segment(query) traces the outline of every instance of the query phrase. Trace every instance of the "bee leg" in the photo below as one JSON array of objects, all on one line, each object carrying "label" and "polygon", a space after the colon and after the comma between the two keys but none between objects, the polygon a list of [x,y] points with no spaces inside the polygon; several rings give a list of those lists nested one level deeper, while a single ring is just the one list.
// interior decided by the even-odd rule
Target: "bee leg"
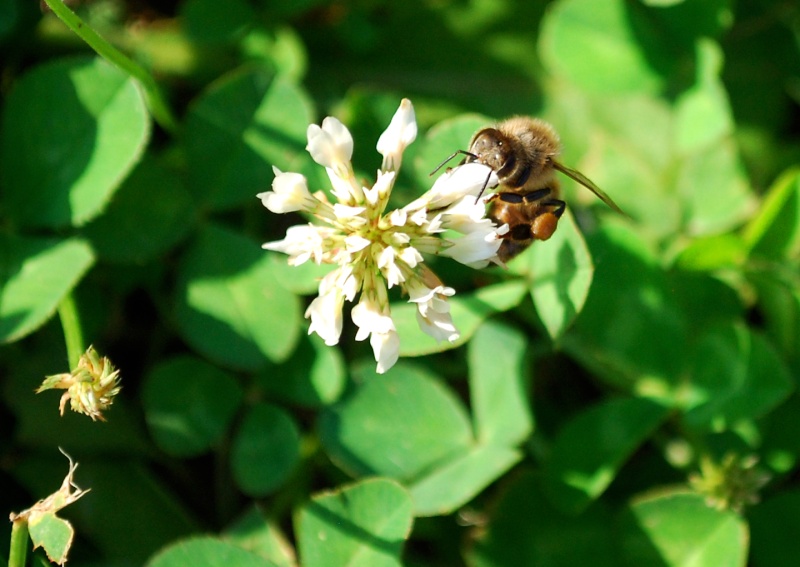
[{"label": "bee leg", "polygon": [[549,199],[541,204],[545,206],[550,206],[554,207],[552,212],[558,219],[562,216],[564,212],[566,207],[566,203],[564,201],[556,199]]},{"label": "bee leg", "polygon": [[538,240],[548,240],[556,230],[558,225],[559,215],[554,212],[546,211],[536,216],[531,222],[529,229],[533,239]]},{"label": "bee leg", "polygon": [[540,240],[546,240],[550,238],[557,228],[559,219],[564,213],[566,206],[565,202],[557,199],[549,199],[540,203],[541,207],[552,207],[552,210],[545,210],[538,214],[531,222],[530,230],[533,239]]},{"label": "bee leg", "polygon": [[515,257],[530,246],[534,238],[532,231],[531,223],[520,223],[509,227],[509,231],[502,237],[502,242],[498,250],[498,257],[502,262],[506,262]]},{"label": "bee leg", "polygon": [[[532,191],[523,195],[523,198],[526,203],[533,203],[539,201],[552,195],[552,189],[548,187]],[[556,200],[548,200],[545,204],[550,204],[550,202]]]}]

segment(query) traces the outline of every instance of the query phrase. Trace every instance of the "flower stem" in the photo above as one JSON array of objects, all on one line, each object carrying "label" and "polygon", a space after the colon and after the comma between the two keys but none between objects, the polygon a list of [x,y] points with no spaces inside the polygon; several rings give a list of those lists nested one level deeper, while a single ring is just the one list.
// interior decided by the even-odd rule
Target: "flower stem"
[{"label": "flower stem", "polygon": [[64,333],[69,365],[70,369],[77,368],[80,358],[86,349],[85,348],[81,324],[74,298],[71,293],[66,295],[59,305],[58,311]]},{"label": "flower stem", "polygon": [[140,82],[145,92],[148,106],[155,121],[168,132],[173,133],[177,130],[177,123],[158,86],[152,75],[141,66],[121,52],[98,34],[65,5],[62,0],[44,0],[53,13],[69,28],[101,56],[127,73]]},{"label": "flower stem", "polygon": [[28,548],[28,525],[26,519],[17,519],[12,522],[8,567],[25,567]]}]

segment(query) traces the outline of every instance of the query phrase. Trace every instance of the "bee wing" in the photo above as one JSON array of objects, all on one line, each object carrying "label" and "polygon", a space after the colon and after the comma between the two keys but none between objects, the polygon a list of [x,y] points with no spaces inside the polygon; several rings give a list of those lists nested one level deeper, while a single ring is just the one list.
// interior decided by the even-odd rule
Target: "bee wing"
[{"label": "bee wing", "polygon": [[591,191],[611,208],[622,215],[627,216],[611,198],[594,183],[580,172],[570,168],[554,160],[552,162],[555,169],[563,173],[572,179],[585,187]]}]

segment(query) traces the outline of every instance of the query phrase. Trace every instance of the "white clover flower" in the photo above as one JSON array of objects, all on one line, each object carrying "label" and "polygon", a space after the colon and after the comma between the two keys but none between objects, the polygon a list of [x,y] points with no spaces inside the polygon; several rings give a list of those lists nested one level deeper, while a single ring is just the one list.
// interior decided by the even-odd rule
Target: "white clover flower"
[{"label": "white clover flower", "polygon": [[273,191],[261,193],[257,195],[267,209],[275,213],[283,213],[297,211],[312,211],[317,207],[317,202],[308,190],[305,177],[297,173],[283,173],[276,167],[272,167],[276,177],[273,183]]},{"label": "white clover flower", "polygon": [[471,164],[448,171],[437,179],[430,191],[401,209],[385,211],[405,149],[416,138],[417,130],[413,106],[409,100],[404,99],[385,132],[379,138],[377,150],[384,158],[373,187],[364,187],[356,180],[352,165],[353,139],[347,128],[334,117],[325,118],[321,126],[309,125],[307,149],[315,161],[326,168],[336,202],[331,204],[323,192],[310,193],[303,175],[276,170],[272,190],[257,195],[268,209],[276,213],[299,211],[314,216],[320,224],[309,223],[288,228],[285,239],[264,244],[263,248],[288,254],[290,266],[310,261],[338,266],[320,280],[318,295],[310,304],[304,316],[310,319],[309,333],[315,332],[329,345],[337,344],[342,334],[344,302],[359,299],[351,310],[351,319],[358,328],[355,339],[361,341],[369,337],[379,374],[395,365],[399,355],[399,338],[391,315],[388,292],[390,288],[399,287],[417,307],[417,318],[421,329],[438,341],[455,341],[459,335],[451,317],[447,298],[454,295],[424,263],[423,254],[445,255],[468,265],[481,267],[495,260],[505,226],[498,229],[485,216],[485,204],[476,198],[482,188],[498,184],[496,175],[485,165]]}]

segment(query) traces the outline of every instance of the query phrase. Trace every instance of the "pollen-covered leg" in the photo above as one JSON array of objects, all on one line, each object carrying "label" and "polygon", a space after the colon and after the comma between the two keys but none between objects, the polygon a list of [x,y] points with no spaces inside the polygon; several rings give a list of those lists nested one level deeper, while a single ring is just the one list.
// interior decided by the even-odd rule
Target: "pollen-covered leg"
[{"label": "pollen-covered leg", "polygon": [[549,239],[556,230],[558,225],[559,215],[553,212],[544,212],[535,218],[530,225],[530,230],[533,239],[545,241]]}]

